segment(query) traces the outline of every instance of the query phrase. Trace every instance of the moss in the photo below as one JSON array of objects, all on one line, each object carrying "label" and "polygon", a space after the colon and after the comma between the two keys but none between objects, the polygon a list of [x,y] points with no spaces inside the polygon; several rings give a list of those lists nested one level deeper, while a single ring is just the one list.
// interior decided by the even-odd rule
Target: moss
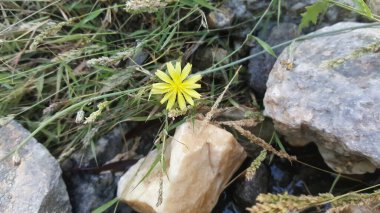
[{"label": "moss", "polygon": [[370,53],[375,53],[380,51],[380,41],[379,41],[369,45],[355,50],[343,57],[339,58],[338,58],[324,62],[322,66],[324,66],[328,68],[335,68],[348,61],[354,59],[359,58]]}]

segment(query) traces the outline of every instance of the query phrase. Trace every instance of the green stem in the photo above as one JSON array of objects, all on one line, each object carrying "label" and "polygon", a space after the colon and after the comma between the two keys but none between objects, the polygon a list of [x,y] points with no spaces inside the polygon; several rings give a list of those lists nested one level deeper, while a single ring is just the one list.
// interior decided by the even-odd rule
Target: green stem
[{"label": "green stem", "polygon": [[[272,47],[272,49],[276,49],[284,46],[289,44],[293,42],[301,41],[314,38],[317,37],[329,35],[357,29],[373,27],[378,26],[380,26],[380,23],[372,23],[368,24],[364,24],[359,26],[352,27],[349,27],[342,29],[326,32],[317,33],[313,33],[306,35],[301,36],[296,38],[279,44]],[[240,64],[265,53],[267,52],[264,50],[257,53],[253,54],[241,59],[237,60],[233,62],[219,67],[213,68],[209,68],[205,70],[201,71],[196,74],[199,74],[204,75],[216,72]]]},{"label": "green stem", "polygon": [[3,157],[0,158],[0,162],[2,161],[16,152],[23,146],[39,132],[49,124],[59,118],[65,115],[70,112],[78,109],[84,105],[94,101],[106,98],[120,95],[124,95],[137,91],[141,90],[141,86],[140,88],[131,89],[129,90],[111,93],[103,95],[90,98],[79,102],[70,106],[63,110],[58,112],[51,117],[42,122],[38,127],[38,128],[34,130],[31,134],[18,144],[15,149],[14,149]]}]

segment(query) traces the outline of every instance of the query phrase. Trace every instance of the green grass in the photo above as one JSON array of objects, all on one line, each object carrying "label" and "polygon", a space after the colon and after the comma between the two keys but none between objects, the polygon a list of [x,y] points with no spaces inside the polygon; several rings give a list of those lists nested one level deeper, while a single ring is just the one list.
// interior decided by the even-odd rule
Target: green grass
[{"label": "green grass", "polygon": [[[162,120],[165,134],[173,131],[183,120],[168,120],[156,96],[149,97],[150,86],[155,81],[154,72],[158,69],[165,69],[165,62],[172,61],[192,62],[193,54],[192,49],[198,45],[223,48],[229,53],[226,57],[203,70],[192,69],[203,75],[201,92],[203,97],[196,104],[198,108],[211,107],[233,77],[239,65],[245,64],[251,59],[265,53],[300,40],[326,35],[323,33],[303,36],[271,47],[255,37],[259,29],[267,27],[266,20],[273,19],[279,22],[281,18],[281,0],[272,0],[266,9],[243,22],[234,22],[232,26],[222,29],[206,29],[202,24],[205,20],[205,13],[218,7],[221,2],[212,5],[206,0],[189,1],[182,0],[169,4],[153,13],[126,13],[124,1],[105,1],[85,0],[81,1],[59,0],[54,1],[33,0],[29,1],[4,1],[0,2],[0,87],[0,117],[11,115],[33,133],[29,137],[35,137],[49,149],[51,153],[61,161],[75,151],[90,146],[98,138],[120,123],[139,122],[156,119]],[[246,83],[247,74],[244,67],[221,101],[220,107],[246,105],[252,103]],[[111,102],[93,124],[79,124],[75,122],[77,112],[83,109],[86,118],[97,109],[97,105],[106,101]],[[236,49],[231,44],[231,33],[239,28],[251,26],[245,40]],[[263,51],[243,57],[239,55],[249,41],[255,39],[264,47]],[[360,9],[355,9],[339,4],[335,1],[329,1],[330,4],[352,10],[378,22],[379,17],[369,13],[365,5]],[[143,54],[147,58],[140,64],[135,63]],[[275,142],[281,149],[285,150],[277,136]],[[183,119],[191,118],[196,112],[197,107],[189,115]],[[371,23],[365,26],[379,25],[379,23]]]},{"label": "green grass", "polygon": [[[156,69],[163,68],[166,61],[187,60],[190,45],[199,42],[206,43],[210,46],[219,46],[218,34],[222,29],[210,30],[199,27],[202,21],[203,13],[199,5],[185,1],[171,4],[153,14],[129,14],[123,10],[124,3],[110,5],[106,2],[92,1],[82,1],[78,2],[66,1],[45,2],[41,1],[31,1],[27,3],[19,2],[5,2],[1,23],[7,23],[0,30],[1,39],[0,72],[0,116],[12,114],[22,123],[57,157],[67,156],[66,150],[79,149],[106,132],[119,123],[123,122],[144,121],[151,119],[164,119],[164,114],[159,110],[151,115],[154,106],[160,106],[155,96],[149,99],[149,87],[154,80],[153,74]],[[205,72],[223,71],[209,77],[205,75],[202,85],[204,98],[199,101],[199,105],[212,105],[212,101],[221,91],[232,76],[235,64],[231,64],[228,68],[216,70],[222,65],[216,64]],[[93,124],[78,124],[74,123],[77,110],[84,109],[86,118],[92,112],[96,111],[96,105],[104,101],[111,101],[110,105]],[[244,89],[239,94],[233,93],[226,95],[225,100],[234,99],[236,103],[243,103],[248,98],[242,98]],[[134,63],[135,59],[143,53],[149,57],[140,65]],[[224,59],[231,62],[237,57],[234,51],[227,49],[231,54]],[[237,81],[233,83],[238,88],[243,88],[244,81]],[[92,138],[85,137],[93,129],[98,129]],[[213,92],[212,97],[207,91],[211,90],[209,81],[215,82],[212,85]],[[239,27],[240,23],[229,27],[229,30]],[[97,62],[86,65],[89,60]],[[96,60],[105,56],[106,60]],[[257,22],[253,32],[260,22]],[[253,16],[251,21],[257,20]]]}]

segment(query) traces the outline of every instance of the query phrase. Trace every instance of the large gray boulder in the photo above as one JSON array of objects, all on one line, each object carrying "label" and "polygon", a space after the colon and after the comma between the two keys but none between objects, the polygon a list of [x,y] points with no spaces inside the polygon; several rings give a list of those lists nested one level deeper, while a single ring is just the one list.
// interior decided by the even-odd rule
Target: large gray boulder
[{"label": "large gray boulder", "polygon": [[[25,212],[52,213],[66,213],[71,212],[71,207],[65,185],[62,179],[60,166],[53,156],[52,157],[46,148],[34,139],[31,139],[18,151],[18,157],[10,157],[0,162],[0,212],[5,213]],[[0,157],[4,156],[16,147],[21,141],[27,137],[30,133],[14,120],[0,126]]]},{"label": "large gray boulder", "polygon": [[364,28],[350,30],[342,30],[350,27],[360,27],[364,24],[346,22],[319,29],[317,33],[327,32],[342,29],[339,33],[333,33],[294,43],[285,49],[279,57],[270,74],[267,84],[268,89],[264,97],[265,114],[274,120],[276,129],[286,136],[289,143],[300,146],[312,142],[316,143],[326,163],[333,169],[338,172],[350,174],[359,174],[369,172],[373,172],[376,168],[380,168],[380,27]]}]

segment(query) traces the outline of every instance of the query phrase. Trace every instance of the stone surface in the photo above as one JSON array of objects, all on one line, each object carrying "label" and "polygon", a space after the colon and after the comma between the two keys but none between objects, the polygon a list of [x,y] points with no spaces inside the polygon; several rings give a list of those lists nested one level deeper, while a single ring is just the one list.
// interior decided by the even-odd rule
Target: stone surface
[{"label": "stone surface", "polygon": [[232,12],[235,16],[235,17],[239,19],[243,19],[250,18],[252,14],[251,15],[248,11],[247,13],[246,1],[242,0],[228,0],[230,1],[226,1],[224,5],[225,6],[232,10]]},{"label": "stone surface", "polygon": [[380,0],[368,0],[367,3],[369,6],[373,14],[378,15],[380,15]]},{"label": "stone surface", "polygon": [[[250,75],[250,85],[253,90],[258,97],[261,98],[264,96],[266,89],[266,83],[270,72],[273,66],[276,61],[276,58],[267,53],[266,53],[250,60],[248,67]],[[265,40],[269,45],[273,46],[292,39],[299,35],[298,26],[294,24],[290,23],[281,23],[281,24],[273,26],[269,35]],[[258,44],[253,48],[252,47],[250,54],[254,54],[259,52],[264,49]],[[284,48],[278,48],[274,50],[277,55],[281,53]],[[263,37],[267,37],[264,34]]]},{"label": "stone surface", "polygon": [[[380,167],[380,69],[380,28],[365,28],[345,31],[294,43],[283,51],[270,74],[267,84],[268,88],[264,100],[265,110],[264,114],[272,118],[276,128],[287,137],[288,142],[294,145],[304,145],[310,142],[315,142],[319,149],[325,161],[330,167],[338,172],[353,174],[359,174],[367,172],[371,172]],[[321,29],[318,33],[354,27],[359,27],[364,24],[344,22]],[[293,68],[289,69],[284,62],[293,64]]]},{"label": "stone surface", "polygon": [[257,196],[261,193],[267,193],[268,189],[268,179],[269,173],[267,168],[265,164],[262,164],[256,171],[252,179],[248,180],[246,178],[242,178],[239,180],[237,180],[236,187],[233,194],[234,196],[234,201],[240,206],[246,207],[249,206],[253,206],[255,203]]},{"label": "stone surface", "polygon": [[194,56],[193,62],[193,66],[198,69],[203,70],[208,68],[217,63],[222,62],[220,63],[223,65],[229,62],[229,60],[228,59],[221,62],[222,60],[225,59],[228,54],[228,53],[225,49],[216,47],[211,47],[213,48],[207,47],[203,47],[198,50]]},{"label": "stone surface", "polygon": [[[158,151],[154,150],[148,154],[146,158],[142,159],[127,172],[121,179],[118,186],[118,195],[120,199],[126,202],[137,211],[142,212],[163,212],[167,213],[180,212],[196,212],[203,213],[210,212],[217,202],[218,198],[220,194],[231,177],[245,159],[246,155],[244,150],[231,134],[225,130],[210,124],[196,120],[194,123],[190,122],[185,123],[178,127],[172,140],[167,146],[164,153],[165,164],[167,168],[166,174],[162,174],[162,164],[159,162],[146,179],[140,182],[147,173],[154,161],[157,159]],[[162,190],[159,189],[162,183]]]},{"label": "stone surface", "polygon": [[[27,212],[53,212],[62,213],[71,212],[71,207],[65,185],[61,176],[61,170],[57,161],[50,154],[46,148],[34,139],[31,139],[18,151],[18,157],[9,157],[0,163],[0,212],[4,213]],[[4,156],[15,148],[21,141],[27,137],[30,133],[15,121],[12,121],[0,127],[0,158]]]},{"label": "stone surface", "polygon": [[210,12],[207,16],[207,20],[209,27],[214,28],[224,28],[230,26],[232,22],[235,15],[231,9],[227,7],[223,6],[218,10],[214,10]]},{"label": "stone surface", "polygon": [[84,212],[90,212],[109,201],[113,199],[116,195],[117,187],[117,183],[121,175],[113,172],[107,171],[100,173],[82,173],[77,171],[78,168],[95,168],[99,165],[102,165],[114,158],[118,154],[126,150],[125,144],[123,140],[124,134],[126,131],[125,126],[119,126],[95,142],[95,156],[90,147],[84,150],[80,150],[72,155],[62,163],[62,166],[64,174],[64,179],[67,185],[73,209],[73,212],[81,213]]}]

